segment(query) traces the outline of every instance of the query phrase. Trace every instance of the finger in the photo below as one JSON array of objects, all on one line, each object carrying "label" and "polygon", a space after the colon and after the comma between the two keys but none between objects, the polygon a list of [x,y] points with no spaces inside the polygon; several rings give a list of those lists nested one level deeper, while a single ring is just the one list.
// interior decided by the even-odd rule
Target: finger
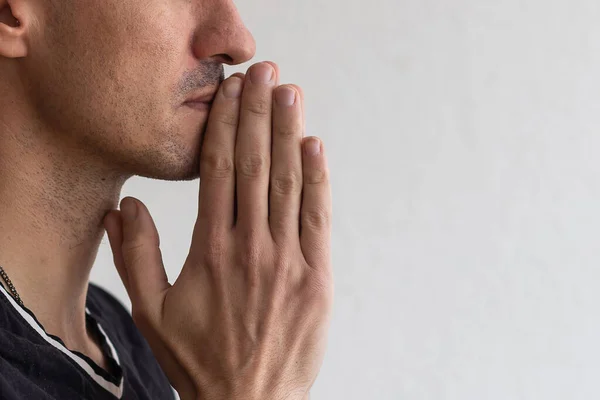
[{"label": "finger", "polygon": [[304,129],[301,99],[300,95],[293,85],[284,85],[277,88],[274,92],[273,115],[273,138],[269,208],[269,220],[271,231],[274,241],[279,243],[294,238],[298,240],[303,174],[302,163],[302,150],[301,145]]},{"label": "finger", "polygon": [[300,104],[302,112],[303,130],[303,137],[306,133],[306,128],[305,107],[305,95],[303,89],[299,86],[294,84],[290,84],[290,86],[293,86],[299,94],[300,96]]},{"label": "finger", "polygon": [[121,210],[123,230],[122,255],[128,279],[131,294],[132,310],[142,310],[144,315],[151,315],[157,318],[162,307],[162,303],[166,292],[170,287],[163,263],[158,232],[151,216],[145,205],[140,201],[129,196],[121,201]]},{"label": "finger", "polygon": [[[185,394],[188,398],[192,398],[196,396],[196,391],[192,384],[192,380],[177,361],[165,344],[157,337],[156,333],[152,328],[145,325],[145,321],[137,321],[136,324],[148,342],[154,354],[159,361],[170,381],[180,394]],[[113,252],[114,263],[130,298],[131,298],[126,268],[123,261],[121,248],[123,239],[121,215],[119,210],[111,210],[104,219],[104,225],[107,232],[111,248]]]},{"label": "finger", "polygon": [[304,108],[305,102],[305,95],[303,90],[302,87],[301,87],[297,85],[293,84],[290,86],[293,86],[297,91],[300,95],[300,103],[302,111],[302,121],[305,121],[305,106]]},{"label": "finger", "polygon": [[[329,172],[322,142],[317,137],[308,137],[303,142],[303,193],[300,220],[301,228],[300,239],[302,251],[307,262],[314,268],[322,268],[330,266],[329,256],[331,229],[331,191],[329,179]],[[310,149],[316,149],[320,152],[316,153]],[[316,146],[305,146],[312,143]]]},{"label": "finger", "polygon": [[275,62],[269,61],[264,61],[269,64],[274,68],[275,72],[275,88],[279,83],[280,75],[280,71],[279,67]]},{"label": "finger", "polygon": [[[280,71],[279,67],[275,62],[269,61],[263,61],[270,64],[275,70],[275,76],[276,74],[275,81],[275,86],[279,85],[280,75]],[[230,76],[236,76],[241,78],[245,81],[246,74],[239,72],[234,73]]]},{"label": "finger", "polygon": [[[177,361],[170,350],[157,336],[155,331],[150,327],[146,326],[144,321],[138,321],[136,324],[151,347],[153,352],[169,379],[180,395],[185,394],[186,398],[195,398],[196,391],[189,376]],[[121,215],[119,210],[112,210],[104,217],[104,226],[107,232],[111,248],[113,252],[114,263],[127,291],[129,297],[131,297],[126,268],[123,261],[121,248],[123,239]]]},{"label": "finger", "polygon": [[123,240],[121,216],[119,210],[112,210],[104,217],[104,226],[106,230],[113,256],[114,264],[126,290],[130,298],[131,296],[127,274],[127,271],[124,262],[121,248]]},{"label": "finger", "polygon": [[236,226],[245,231],[263,228],[268,229],[268,190],[270,173],[271,151],[272,104],[273,88],[275,81],[275,71],[270,63],[260,63],[252,66],[249,70],[242,95],[239,126],[235,150],[237,217]]},{"label": "finger", "polygon": [[234,223],[235,177],[234,155],[239,116],[240,98],[244,82],[240,77],[235,76],[225,80],[219,89],[212,106],[207,127],[202,145],[200,163],[200,184],[198,217],[199,227],[210,234],[223,232],[231,229]]},{"label": "finger", "polygon": [[[280,77],[280,71],[279,67],[276,63],[270,61],[266,61],[264,62],[271,64],[275,70],[275,74],[276,76],[275,81],[276,81],[275,85],[278,85]],[[241,72],[236,72],[231,75],[231,77],[235,76],[245,80],[246,76],[246,74]]]}]

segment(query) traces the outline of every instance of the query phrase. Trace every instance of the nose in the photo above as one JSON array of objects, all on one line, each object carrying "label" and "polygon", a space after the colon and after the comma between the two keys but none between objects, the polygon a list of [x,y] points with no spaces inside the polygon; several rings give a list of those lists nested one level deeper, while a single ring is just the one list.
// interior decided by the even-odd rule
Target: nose
[{"label": "nose", "polygon": [[205,59],[210,58],[217,62],[230,65],[240,64],[249,61],[256,53],[256,44],[254,38],[244,24],[232,0],[223,0],[209,1],[203,0],[197,29],[194,37],[193,46],[194,55],[199,59]]}]

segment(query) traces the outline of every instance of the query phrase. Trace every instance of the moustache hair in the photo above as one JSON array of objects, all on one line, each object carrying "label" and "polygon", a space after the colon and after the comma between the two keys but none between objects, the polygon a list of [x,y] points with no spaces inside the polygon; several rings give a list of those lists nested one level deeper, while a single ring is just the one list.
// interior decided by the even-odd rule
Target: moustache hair
[{"label": "moustache hair", "polygon": [[216,87],[220,85],[225,78],[223,65],[220,63],[216,63],[213,61],[202,61],[198,67],[194,70],[185,72],[179,84],[179,92],[185,97],[186,94],[192,91],[206,87]]}]

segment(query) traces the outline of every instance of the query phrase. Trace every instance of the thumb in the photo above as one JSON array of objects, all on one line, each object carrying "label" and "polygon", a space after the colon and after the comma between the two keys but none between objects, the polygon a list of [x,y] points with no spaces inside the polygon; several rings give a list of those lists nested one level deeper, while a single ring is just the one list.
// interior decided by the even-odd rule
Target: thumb
[{"label": "thumb", "polygon": [[171,286],[168,281],[164,266],[160,249],[160,238],[154,222],[146,206],[140,201],[131,197],[126,197],[121,202],[121,239],[116,229],[107,230],[116,266],[125,271],[119,275],[127,277],[125,284],[134,310],[143,310],[143,314],[154,314],[160,311],[166,292]]}]

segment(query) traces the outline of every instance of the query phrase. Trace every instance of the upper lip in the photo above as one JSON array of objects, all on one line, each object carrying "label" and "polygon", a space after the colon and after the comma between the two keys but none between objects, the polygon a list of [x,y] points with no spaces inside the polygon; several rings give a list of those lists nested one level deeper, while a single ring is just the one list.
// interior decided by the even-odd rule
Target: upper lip
[{"label": "upper lip", "polygon": [[211,104],[215,96],[218,89],[219,88],[216,88],[208,92],[205,90],[198,92],[193,93],[192,95],[185,100],[185,103],[192,102],[198,102]]}]

